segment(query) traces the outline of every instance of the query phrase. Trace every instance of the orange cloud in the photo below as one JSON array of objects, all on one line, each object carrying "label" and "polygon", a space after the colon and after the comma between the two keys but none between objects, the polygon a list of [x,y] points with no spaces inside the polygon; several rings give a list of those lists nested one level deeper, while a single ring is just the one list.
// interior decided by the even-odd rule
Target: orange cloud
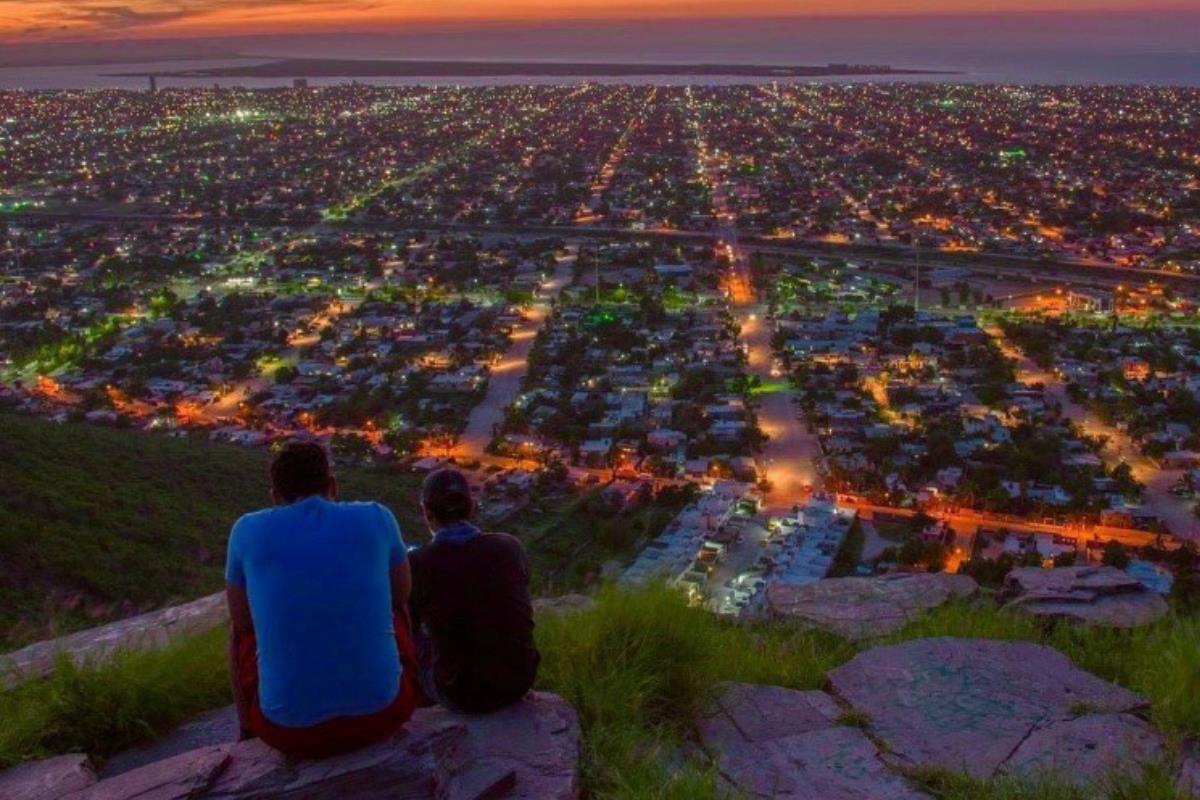
[{"label": "orange cloud", "polygon": [[[705,18],[819,15],[962,13],[993,13],[1058,10],[1126,10],[1142,8],[1137,0],[947,0],[857,0],[850,9],[844,0],[726,0],[720,4],[692,0],[582,0],[566,3],[561,0],[365,0],[153,0],[0,0],[0,39],[12,43],[49,39],[155,37],[279,33],[399,28],[421,22],[489,22],[588,19]],[[1167,0],[1158,7],[1190,9],[1194,0]]]}]

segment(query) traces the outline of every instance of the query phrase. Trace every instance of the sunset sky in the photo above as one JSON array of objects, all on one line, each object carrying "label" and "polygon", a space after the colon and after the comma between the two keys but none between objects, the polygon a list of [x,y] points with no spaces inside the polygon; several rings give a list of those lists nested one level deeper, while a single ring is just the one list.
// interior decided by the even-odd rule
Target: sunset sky
[{"label": "sunset sky", "polygon": [[[683,0],[425,0],[0,0],[0,41],[12,44],[71,39],[110,39],[336,31],[397,30],[422,22],[482,23],[538,20],[741,17],[760,16],[933,14],[987,14],[1054,10],[1091,12],[1147,10],[1147,3],[1134,0],[854,0],[730,0],[720,3]],[[1156,10],[1193,10],[1196,0],[1166,0],[1151,3]]]}]

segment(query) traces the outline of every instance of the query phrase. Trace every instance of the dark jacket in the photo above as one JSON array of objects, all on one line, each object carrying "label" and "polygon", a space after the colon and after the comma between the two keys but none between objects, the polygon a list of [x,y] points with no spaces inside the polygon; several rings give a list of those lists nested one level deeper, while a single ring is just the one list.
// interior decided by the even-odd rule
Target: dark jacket
[{"label": "dark jacket", "polygon": [[540,659],[533,637],[534,622],[529,587],[529,564],[520,540],[503,533],[480,534],[462,542],[436,541],[415,551],[410,555],[413,577],[411,607],[415,631],[423,628],[431,640],[433,673],[439,693],[459,710],[484,714],[521,700],[534,684]]}]

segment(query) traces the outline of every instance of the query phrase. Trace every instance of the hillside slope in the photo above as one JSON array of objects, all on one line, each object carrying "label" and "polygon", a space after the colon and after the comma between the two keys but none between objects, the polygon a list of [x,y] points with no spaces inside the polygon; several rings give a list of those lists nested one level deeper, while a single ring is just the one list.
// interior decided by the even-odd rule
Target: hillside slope
[{"label": "hillside slope", "polygon": [[[211,592],[221,585],[225,546],[230,525],[240,514],[267,504],[267,452],[78,424],[59,425],[9,414],[0,414],[0,651],[21,642]],[[377,499],[394,509],[408,537],[424,531],[415,502],[419,478],[411,474],[360,469],[339,471],[344,497]]]}]

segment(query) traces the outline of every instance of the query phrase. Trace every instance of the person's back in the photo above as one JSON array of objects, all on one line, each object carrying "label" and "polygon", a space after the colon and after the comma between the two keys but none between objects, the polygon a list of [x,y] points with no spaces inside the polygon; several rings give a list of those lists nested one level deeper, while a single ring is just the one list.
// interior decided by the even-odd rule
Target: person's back
[{"label": "person's back", "polygon": [[378,503],[337,503],[337,488],[324,450],[314,443],[295,443],[284,448],[272,464],[272,491],[277,507],[245,515],[235,525],[230,536],[226,573],[232,627],[231,668],[242,730],[291,755],[317,757],[355,748],[395,732],[411,715],[419,696],[415,655],[408,626],[407,609],[411,579],[406,552],[393,514]]},{"label": "person's back", "polygon": [[499,709],[521,699],[533,687],[540,659],[534,640],[534,623],[529,588],[529,566],[523,547],[515,537],[500,533],[483,533],[467,520],[473,508],[465,478],[454,470],[444,470],[430,476],[423,493],[423,507],[434,533],[434,542],[413,552],[410,557],[413,575],[412,611],[422,669],[421,684],[428,698],[463,711],[481,713]]},{"label": "person's back", "polygon": [[414,624],[427,630],[433,644],[432,667],[439,693],[455,707],[466,711],[487,712],[516,702],[530,690],[536,677],[539,659],[533,636],[534,623],[529,592],[529,569],[521,542],[508,534],[478,532],[463,541],[439,540],[411,554],[414,589],[412,603]]},{"label": "person's back", "polygon": [[277,724],[296,727],[312,725],[333,717],[374,712],[394,700],[399,683],[400,667],[393,627],[389,573],[392,548],[399,544],[391,514],[375,503],[338,503],[314,495],[296,503],[244,516],[233,529],[230,547],[231,581],[245,584],[257,635],[261,708],[266,717]]}]

